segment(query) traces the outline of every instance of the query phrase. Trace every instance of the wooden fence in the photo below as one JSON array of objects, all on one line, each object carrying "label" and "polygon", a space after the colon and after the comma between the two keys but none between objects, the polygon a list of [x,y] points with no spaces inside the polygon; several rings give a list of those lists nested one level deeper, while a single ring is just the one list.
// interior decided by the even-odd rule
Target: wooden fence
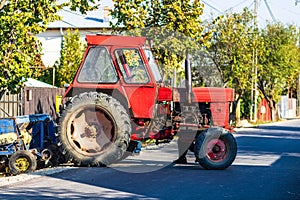
[{"label": "wooden fence", "polygon": [[18,116],[23,115],[43,113],[48,114],[55,120],[56,116],[57,107],[60,102],[60,97],[64,94],[65,90],[64,88],[52,88],[30,87],[25,87],[20,94],[10,94],[10,93],[3,95],[0,101],[0,117],[7,117],[7,113],[11,116]]},{"label": "wooden fence", "polygon": [[0,118],[2,118],[10,116],[18,116],[23,114],[23,112],[22,107],[23,109],[22,102],[22,92],[19,94],[12,94],[9,92],[8,92],[4,94],[0,100]]}]

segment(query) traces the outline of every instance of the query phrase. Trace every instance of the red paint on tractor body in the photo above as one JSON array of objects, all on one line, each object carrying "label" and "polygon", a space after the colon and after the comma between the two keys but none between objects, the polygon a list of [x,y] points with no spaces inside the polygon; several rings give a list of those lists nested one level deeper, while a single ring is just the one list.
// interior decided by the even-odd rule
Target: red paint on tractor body
[{"label": "red paint on tractor body", "polygon": [[[132,121],[137,123],[138,130],[145,128],[146,122],[141,125],[140,120],[147,121],[153,119],[157,110],[155,106],[160,103],[167,103],[166,110],[166,115],[172,114],[170,103],[174,103],[187,102],[186,89],[182,88],[163,87],[161,83],[157,81],[149,63],[149,59],[144,51],[151,49],[145,37],[120,36],[104,35],[87,35],[86,39],[88,47],[84,55],[83,61],[79,67],[72,83],[65,93],[65,97],[70,97],[85,91],[97,91],[109,94],[118,99],[124,106],[130,110]],[[228,127],[229,119],[230,104],[234,99],[234,90],[230,88],[198,87],[192,89],[192,103],[208,104],[215,125],[224,127]],[[113,66],[117,77],[116,81],[111,83],[91,82],[79,82],[78,77],[88,57],[89,51],[96,47],[101,47],[105,48]],[[123,53],[120,53],[120,50],[135,50],[140,57],[146,73],[148,80],[144,82],[136,82],[128,80],[124,77],[136,76],[132,70],[130,64]],[[166,138],[173,136],[174,132],[168,128],[159,132],[151,132],[147,135],[142,137],[140,133],[132,133],[131,140],[140,140],[145,137],[149,137],[155,139],[160,139],[160,135]],[[207,127],[206,124],[201,127]],[[97,58],[93,60],[96,62]],[[183,125],[187,126],[188,124]]]}]

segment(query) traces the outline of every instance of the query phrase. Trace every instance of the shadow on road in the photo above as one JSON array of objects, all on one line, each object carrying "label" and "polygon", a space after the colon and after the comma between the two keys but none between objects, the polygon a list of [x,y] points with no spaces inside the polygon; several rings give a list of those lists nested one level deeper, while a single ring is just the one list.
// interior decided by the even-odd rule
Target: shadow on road
[{"label": "shadow on road", "polygon": [[[200,200],[211,199],[260,199],[267,200],[300,199],[300,173],[299,169],[300,163],[300,133],[299,127],[289,127],[281,126],[279,129],[265,126],[254,129],[248,129],[242,132],[238,132],[237,142],[239,151],[236,160],[232,166],[226,170],[204,170],[194,163],[191,154],[189,158],[190,164],[184,165],[174,165],[167,161],[146,160],[147,167],[152,168],[159,166],[166,166],[150,172],[140,173],[131,173],[122,171],[115,168],[82,168],[70,170],[49,176],[49,184],[39,184],[39,179],[34,179],[34,187],[28,188],[24,182],[20,187],[5,188],[0,196],[1,199],[119,199],[202,199]],[[133,169],[139,170],[139,161],[129,159],[123,161],[126,165],[118,167],[133,167]]]}]

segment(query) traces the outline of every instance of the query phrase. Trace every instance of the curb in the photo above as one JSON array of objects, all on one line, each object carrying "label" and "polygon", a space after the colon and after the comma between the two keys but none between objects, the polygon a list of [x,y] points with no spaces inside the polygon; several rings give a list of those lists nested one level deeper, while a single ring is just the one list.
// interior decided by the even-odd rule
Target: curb
[{"label": "curb", "polygon": [[14,176],[2,177],[0,178],[1,182],[0,183],[0,187],[8,186],[13,184],[21,182],[30,180],[36,178],[53,174],[72,169],[76,168],[74,167],[70,167],[61,166],[57,167],[51,168],[46,168],[35,171],[30,173],[26,173]]}]

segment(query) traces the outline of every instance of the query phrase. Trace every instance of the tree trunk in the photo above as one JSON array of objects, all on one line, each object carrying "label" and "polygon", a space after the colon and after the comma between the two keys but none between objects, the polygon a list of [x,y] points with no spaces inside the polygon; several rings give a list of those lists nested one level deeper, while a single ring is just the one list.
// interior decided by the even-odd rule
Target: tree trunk
[{"label": "tree trunk", "polygon": [[230,121],[233,122],[239,123],[240,119],[241,118],[237,118],[236,115],[237,107],[242,95],[243,94],[238,94],[238,98],[234,101],[232,103],[232,112],[230,114]]},{"label": "tree trunk", "polygon": [[269,106],[271,111],[271,119],[273,122],[278,120],[278,106],[275,101],[271,100],[272,101],[268,101]]}]

